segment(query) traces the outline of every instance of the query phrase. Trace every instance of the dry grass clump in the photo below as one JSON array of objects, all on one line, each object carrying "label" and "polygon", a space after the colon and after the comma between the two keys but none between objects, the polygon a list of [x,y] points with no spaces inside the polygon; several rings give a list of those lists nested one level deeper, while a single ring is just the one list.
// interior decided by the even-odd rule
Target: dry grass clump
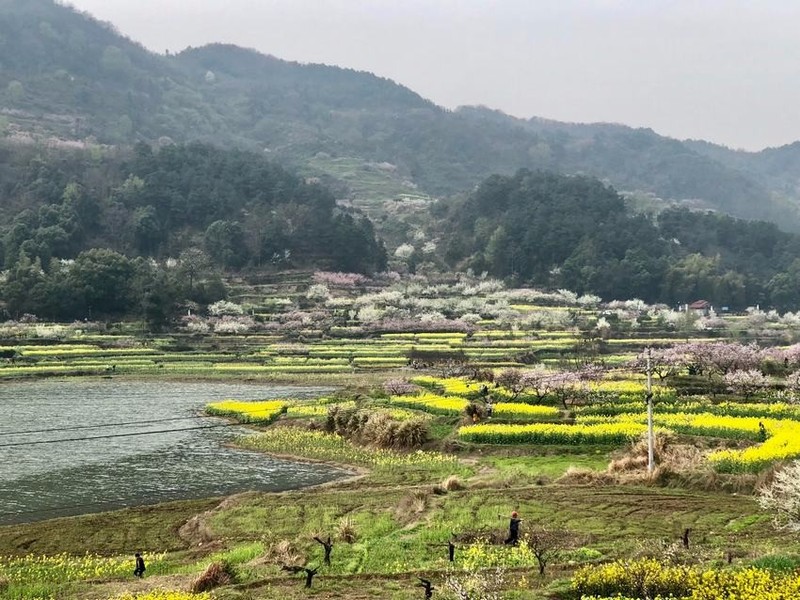
[{"label": "dry grass clump", "polygon": [[396,515],[399,519],[408,518],[409,516],[421,514],[427,510],[433,492],[429,489],[417,489],[405,496],[399,501],[395,511]]},{"label": "dry grass clump", "polygon": [[223,561],[211,563],[206,570],[193,583],[190,589],[191,593],[199,593],[206,592],[221,586],[230,584],[235,581],[235,574],[232,567],[229,563]]},{"label": "dry grass clump", "polygon": [[445,478],[441,484],[441,487],[448,492],[457,491],[465,489],[465,485],[457,475],[451,475]]},{"label": "dry grass clump", "polygon": [[658,433],[655,439],[654,449],[655,467],[652,473],[647,473],[647,439],[643,438],[633,444],[623,456],[611,461],[606,472],[618,483],[635,482],[644,482],[664,486],[684,487],[692,489],[708,491],[724,491],[742,493],[752,492],[760,478],[753,475],[733,475],[719,474],[709,467],[705,459],[703,450],[691,444],[677,443],[676,438],[668,434]]},{"label": "dry grass clump", "polygon": [[203,545],[207,544],[215,539],[214,533],[211,530],[206,521],[209,513],[203,513],[192,517],[180,527],[178,533],[181,539],[191,542],[192,545]]},{"label": "dry grass clump", "polygon": [[338,539],[347,543],[355,543],[358,538],[356,527],[354,522],[350,516],[345,516],[339,522],[336,532]]},{"label": "dry grass clump", "polygon": [[[657,481],[673,474],[684,474],[700,471],[707,472],[705,461],[701,450],[691,444],[678,444],[673,436],[661,433],[656,433],[654,443],[654,456],[656,468],[651,478]],[[646,437],[639,440],[632,445],[624,456],[611,461],[608,468],[609,473],[619,473],[646,472],[648,461],[648,447]]]},{"label": "dry grass clump", "polygon": [[[624,456],[611,461],[608,467],[608,471],[612,473],[617,473],[635,471],[646,469],[648,464],[648,443],[645,436],[632,444]],[[663,464],[666,455],[672,441],[671,437],[662,433],[656,433],[654,441],[654,456],[656,464]]]},{"label": "dry grass clump", "polygon": [[266,554],[266,560],[272,563],[284,565],[299,565],[303,560],[303,558],[296,548],[292,541],[284,539],[270,545]]},{"label": "dry grass clump", "polygon": [[612,473],[593,470],[585,467],[570,466],[561,477],[556,480],[559,483],[579,484],[588,485],[607,485],[615,482],[616,478]]}]

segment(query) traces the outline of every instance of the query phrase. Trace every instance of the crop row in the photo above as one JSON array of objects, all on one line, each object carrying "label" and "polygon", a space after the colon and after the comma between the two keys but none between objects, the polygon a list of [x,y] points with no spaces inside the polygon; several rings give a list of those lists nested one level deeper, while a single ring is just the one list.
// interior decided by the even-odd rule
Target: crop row
[{"label": "crop row", "polygon": [[[773,420],[761,420],[755,417],[722,416],[709,413],[667,413],[654,415],[654,423],[658,426],[680,433],[691,435],[750,440],[756,441],[783,426],[784,422]],[[618,415],[614,417],[594,416],[577,416],[577,422],[586,424],[595,423],[646,423],[647,417],[645,412],[637,412]],[[765,428],[764,432],[760,431],[762,424]]]},{"label": "crop row", "polygon": [[588,444],[617,444],[630,441],[638,437],[645,431],[646,426],[636,423],[608,423],[571,425],[565,424],[536,423],[532,424],[482,424],[463,426],[458,429],[458,436],[465,441],[479,443],[502,444],[567,444],[571,445]]},{"label": "crop row", "polygon": [[617,561],[602,565],[584,567],[576,572],[573,579],[573,589],[585,600],[612,598],[616,600],[636,599],[644,597],[656,599],[691,600],[790,600],[800,597],[800,574],[783,574],[756,568],[717,570],[704,570],[699,567],[667,565],[653,559],[642,559],[629,561]]},{"label": "crop row", "polygon": [[[43,555],[30,555],[18,557],[0,557],[0,581],[16,584],[39,583],[56,583],[125,576],[132,571],[133,566],[130,557],[103,557],[91,554],[76,556],[62,554],[53,556]],[[164,560],[164,555],[144,553],[143,557],[151,571]]]},{"label": "crop row", "polygon": [[287,417],[296,418],[302,418],[323,417],[327,415],[330,407],[335,406],[345,409],[351,409],[356,407],[355,401],[345,401],[345,402],[325,404],[316,403],[314,404],[306,403],[292,404],[287,407],[286,412]]},{"label": "crop row", "polygon": [[[736,403],[713,404],[707,401],[678,402],[670,401],[665,401],[656,403],[655,407],[656,413],[710,413],[716,415],[800,420],[800,406],[783,403],[750,403],[746,404]],[[604,402],[579,408],[577,412],[582,415],[602,415],[609,416],[628,413],[634,413],[640,411],[644,405],[643,400],[638,401]]]},{"label": "crop row", "polygon": [[420,409],[433,414],[448,415],[457,415],[462,413],[468,405],[468,401],[462,397],[454,396],[440,396],[433,394],[422,394],[414,396],[393,396],[391,399],[392,404],[398,406],[402,406],[414,409]]},{"label": "crop row", "polygon": [[207,404],[205,409],[207,414],[217,416],[230,416],[235,418],[242,423],[251,423],[266,424],[270,423],[286,410],[287,406],[287,402],[280,400],[274,401],[248,401],[226,400],[224,401]]},{"label": "crop row", "polygon": [[128,593],[116,597],[112,600],[212,600],[212,596],[208,592],[200,593],[192,593],[184,591],[156,589],[148,592],[134,593]]},{"label": "crop row", "polygon": [[770,430],[771,436],[762,444],[741,450],[719,450],[709,455],[708,459],[716,471],[730,473],[756,473],[778,461],[800,458],[800,423],[790,420],[769,422],[763,421]]}]

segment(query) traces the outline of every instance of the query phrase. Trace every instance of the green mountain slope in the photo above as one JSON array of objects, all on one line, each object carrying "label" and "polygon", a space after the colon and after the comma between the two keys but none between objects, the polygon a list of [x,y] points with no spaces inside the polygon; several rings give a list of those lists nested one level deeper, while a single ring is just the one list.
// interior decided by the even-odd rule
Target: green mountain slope
[{"label": "green mountain slope", "polygon": [[627,212],[623,198],[595,178],[520,171],[513,176],[493,176],[485,180],[464,202],[452,202],[442,210],[441,218],[449,232],[445,258],[454,266],[488,272],[494,276],[570,289],[580,293],[595,293],[606,299],[635,297],[669,303],[685,302],[688,298],[703,298],[739,309],[758,303],[787,308],[797,307],[800,235],[782,232],[772,223],[740,220],[710,212],[692,212],[682,208],[665,209],[655,221]]},{"label": "green mountain slope", "polygon": [[370,74],[334,67],[293,63],[232,46],[217,44],[165,56],[151,53],[103,24],[49,0],[0,0],[0,130],[22,140],[29,134],[117,144],[168,137],[179,142],[195,140],[261,151],[306,173],[338,177],[336,159],[384,165],[392,177],[375,188],[351,180],[344,183],[360,195],[381,199],[405,188],[439,196],[466,191],[492,173],[511,174],[520,168],[543,169],[597,176],[626,191],[647,191],[665,200],[678,201],[743,217],[769,219],[788,229],[800,229],[796,192],[785,184],[794,175],[769,173],[782,168],[797,174],[800,161],[764,153],[757,168],[645,130],[607,124],[579,125],[533,119],[525,121],[479,107],[446,111],[404,87]]}]

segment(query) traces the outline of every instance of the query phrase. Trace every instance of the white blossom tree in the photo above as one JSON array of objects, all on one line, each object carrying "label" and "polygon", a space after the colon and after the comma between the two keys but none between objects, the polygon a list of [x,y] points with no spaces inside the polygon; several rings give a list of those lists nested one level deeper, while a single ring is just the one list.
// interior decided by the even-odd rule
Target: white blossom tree
[{"label": "white blossom tree", "polygon": [[775,474],[772,482],[759,490],[758,499],[759,505],[764,509],[772,512],[775,525],[780,528],[796,532],[800,530],[800,462],[795,461]]}]

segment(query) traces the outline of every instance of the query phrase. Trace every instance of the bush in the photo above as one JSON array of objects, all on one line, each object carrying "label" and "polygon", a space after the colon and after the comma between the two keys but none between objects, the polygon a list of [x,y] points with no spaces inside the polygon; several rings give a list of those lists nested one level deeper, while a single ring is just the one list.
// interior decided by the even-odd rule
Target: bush
[{"label": "bush", "polygon": [[343,409],[335,404],[329,408],[325,426],[325,430],[329,433],[334,433],[351,440],[381,448],[406,449],[413,449],[422,446],[429,438],[429,431],[427,421],[418,417],[402,420],[395,419],[389,412],[370,412],[365,410],[351,409]]}]

